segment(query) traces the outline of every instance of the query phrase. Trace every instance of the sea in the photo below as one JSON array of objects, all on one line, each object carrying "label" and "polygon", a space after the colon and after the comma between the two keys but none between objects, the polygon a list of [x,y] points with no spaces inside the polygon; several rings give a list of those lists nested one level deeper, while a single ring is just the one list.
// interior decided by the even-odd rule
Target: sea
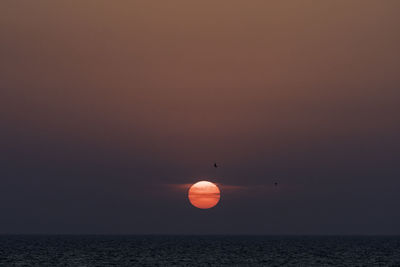
[{"label": "sea", "polygon": [[143,236],[108,236],[60,235],[55,236],[43,235],[1,235],[0,240],[0,266],[400,266],[400,237],[390,236],[159,236],[155,235]]}]

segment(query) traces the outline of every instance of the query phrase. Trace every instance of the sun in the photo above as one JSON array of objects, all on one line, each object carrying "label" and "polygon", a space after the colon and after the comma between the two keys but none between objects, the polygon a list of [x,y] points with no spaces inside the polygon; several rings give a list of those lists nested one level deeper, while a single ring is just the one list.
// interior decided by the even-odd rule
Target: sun
[{"label": "sun", "polygon": [[218,186],[211,182],[207,181],[199,181],[191,186],[188,192],[188,197],[191,204],[196,207],[202,209],[208,209],[213,207],[216,206],[220,199],[220,191],[218,187]]}]

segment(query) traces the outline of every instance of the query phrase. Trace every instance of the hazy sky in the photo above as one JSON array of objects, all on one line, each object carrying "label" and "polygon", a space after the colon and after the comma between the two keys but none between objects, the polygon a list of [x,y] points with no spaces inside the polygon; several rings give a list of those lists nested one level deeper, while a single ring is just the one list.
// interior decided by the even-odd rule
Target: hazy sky
[{"label": "hazy sky", "polygon": [[[303,1],[15,1],[1,0],[0,8],[0,233],[11,233],[250,234],[400,234],[400,72],[400,1]],[[212,210],[199,210],[190,205],[184,185],[200,180],[209,180],[221,184],[221,202]],[[213,166],[215,161],[222,165],[217,170]]]}]

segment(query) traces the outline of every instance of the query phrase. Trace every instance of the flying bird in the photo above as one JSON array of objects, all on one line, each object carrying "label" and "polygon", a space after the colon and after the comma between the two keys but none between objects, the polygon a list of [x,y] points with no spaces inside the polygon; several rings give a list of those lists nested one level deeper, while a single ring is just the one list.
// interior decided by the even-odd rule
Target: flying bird
[{"label": "flying bird", "polygon": [[278,183],[276,182],[273,184],[276,186],[278,186]]},{"label": "flying bird", "polygon": [[219,167],[216,162],[215,164],[214,162],[214,167],[217,168]]}]

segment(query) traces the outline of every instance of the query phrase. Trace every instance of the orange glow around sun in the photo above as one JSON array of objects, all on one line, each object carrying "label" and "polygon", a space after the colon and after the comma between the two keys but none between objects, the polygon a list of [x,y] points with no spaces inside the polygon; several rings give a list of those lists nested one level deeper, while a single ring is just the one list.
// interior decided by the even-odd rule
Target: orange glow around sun
[{"label": "orange glow around sun", "polygon": [[214,207],[219,202],[220,198],[220,191],[219,189],[214,183],[206,181],[199,181],[191,186],[188,192],[188,197],[191,204],[196,207],[202,209],[208,209]]}]

